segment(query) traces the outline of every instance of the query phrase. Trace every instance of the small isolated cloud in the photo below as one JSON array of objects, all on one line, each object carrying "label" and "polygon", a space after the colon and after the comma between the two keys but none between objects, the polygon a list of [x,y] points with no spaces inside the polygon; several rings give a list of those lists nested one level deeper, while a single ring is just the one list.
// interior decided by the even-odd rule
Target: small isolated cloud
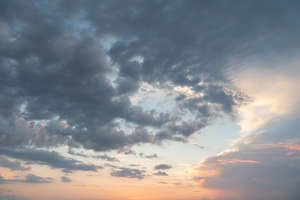
[{"label": "small isolated cloud", "polygon": [[146,155],[145,154],[141,152],[140,154],[139,152],[139,156],[143,158],[147,158],[150,159],[154,158],[158,158],[158,155],[156,153],[152,154]]},{"label": "small isolated cloud", "polygon": [[65,183],[73,181],[71,179],[65,176],[62,176],[61,178],[61,182],[65,182]]},{"label": "small isolated cloud", "polygon": [[167,164],[161,164],[157,165],[153,168],[156,170],[167,170],[172,168],[172,166]]},{"label": "small isolated cloud", "polygon": [[146,171],[132,168],[126,168],[120,167],[122,168],[114,169],[112,170],[111,175],[111,176],[118,177],[130,178],[143,179],[145,176],[145,172]]},{"label": "small isolated cloud", "polygon": [[136,155],[136,152],[133,150],[125,148],[121,149],[119,149],[118,153],[121,153],[127,155]]},{"label": "small isolated cloud", "polygon": [[153,173],[153,175],[160,176],[167,176],[169,175],[165,172],[163,171],[160,171]]},{"label": "small isolated cloud", "polygon": [[99,156],[94,156],[94,158],[99,159],[100,159],[110,162],[120,162],[117,158],[106,155],[97,155]]}]

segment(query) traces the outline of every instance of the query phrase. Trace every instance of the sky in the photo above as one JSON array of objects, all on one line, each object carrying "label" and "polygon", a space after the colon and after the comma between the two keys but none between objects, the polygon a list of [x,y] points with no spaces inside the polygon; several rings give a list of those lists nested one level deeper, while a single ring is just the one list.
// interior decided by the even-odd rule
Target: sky
[{"label": "sky", "polygon": [[0,0],[0,200],[283,200],[300,200],[300,194],[300,65],[300,2],[295,0],[259,0],[229,1],[213,0],[43,0]]}]

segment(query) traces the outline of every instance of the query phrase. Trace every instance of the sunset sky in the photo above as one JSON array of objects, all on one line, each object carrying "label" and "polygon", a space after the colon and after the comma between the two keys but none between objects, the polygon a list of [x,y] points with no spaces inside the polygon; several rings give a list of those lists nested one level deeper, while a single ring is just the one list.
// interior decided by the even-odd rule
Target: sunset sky
[{"label": "sunset sky", "polygon": [[291,0],[65,0],[0,0],[0,200],[300,200],[300,1]]}]

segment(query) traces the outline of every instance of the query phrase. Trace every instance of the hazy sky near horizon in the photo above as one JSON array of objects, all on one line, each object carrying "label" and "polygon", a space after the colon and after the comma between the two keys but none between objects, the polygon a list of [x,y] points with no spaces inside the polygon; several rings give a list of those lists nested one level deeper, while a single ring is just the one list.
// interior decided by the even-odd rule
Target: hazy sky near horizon
[{"label": "hazy sky near horizon", "polygon": [[300,19],[300,2],[293,0],[248,0],[242,1],[172,0],[1,0],[0,5],[0,200],[206,200],[298,200],[300,196],[300,93]]}]

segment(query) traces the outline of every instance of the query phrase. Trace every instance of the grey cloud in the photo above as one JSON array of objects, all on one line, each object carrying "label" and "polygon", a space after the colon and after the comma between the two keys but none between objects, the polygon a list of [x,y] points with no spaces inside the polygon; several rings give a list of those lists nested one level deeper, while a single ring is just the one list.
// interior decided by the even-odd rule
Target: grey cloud
[{"label": "grey cloud", "polygon": [[[106,155],[99,155],[95,156],[91,156],[90,157],[94,158],[96,159],[100,159],[111,162],[120,162],[117,158]],[[75,156],[84,157],[89,157],[89,156],[89,155],[87,155],[83,153],[75,152],[70,148],[69,147],[68,153]]]},{"label": "grey cloud", "polygon": [[[253,58],[282,56],[284,51],[287,56],[294,49],[299,48],[299,3],[294,1],[283,3],[279,1],[271,3],[267,1],[225,2],[173,1],[114,1],[50,1],[42,3],[30,1],[25,3],[15,0],[1,1],[0,10],[0,22],[1,26],[0,37],[0,105],[0,115],[5,121],[0,132],[0,142],[2,146],[47,146],[63,144],[79,146],[97,151],[120,149],[137,144],[150,143],[160,144],[163,140],[172,140],[184,142],[194,133],[198,133],[215,119],[225,114],[234,116],[236,107],[247,100],[246,95],[228,91],[235,90],[226,74],[233,69],[233,65],[242,63]],[[144,81],[158,88],[167,88],[171,86],[189,86],[193,92],[204,96],[189,98],[179,93],[176,103],[183,113],[195,115],[195,120],[185,121],[174,113],[163,113],[158,110],[149,111],[132,103],[130,97],[137,92]],[[45,121],[43,137],[25,130],[25,138],[20,130],[15,131],[18,118],[24,118],[26,122]],[[124,129],[118,120],[134,126],[130,131]],[[143,62],[132,62],[134,56],[143,56]],[[106,36],[113,38],[114,42],[105,41]],[[59,124],[67,121],[68,128]],[[87,24],[84,29],[77,24]],[[155,132],[149,133],[150,128],[155,128]]]},{"label": "grey cloud", "polygon": [[[171,120],[169,114],[145,111],[141,108],[131,104],[128,96],[120,94],[109,79],[110,74],[113,68],[108,61],[108,57],[97,37],[92,33],[87,34],[74,31],[67,26],[62,14],[55,11],[57,5],[50,4],[46,7],[38,7],[38,3],[28,2],[21,12],[16,12],[23,6],[16,1],[7,1],[1,8],[1,16],[7,26],[8,36],[0,38],[3,44],[0,51],[1,65],[1,88],[2,94],[0,100],[1,104],[5,105],[5,110],[1,111],[0,115],[12,117],[12,122],[16,116],[21,105],[26,105],[25,111],[20,115],[28,121],[39,120],[51,120],[58,115],[60,122],[65,119],[71,128],[67,130],[61,130],[51,124],[46,125],[46,130],[53,135],[67,136],[80,143],[86,148],[90,148],[99,151],[121,148],[125,146],[137,143],[149,142],[147,136],[143,137],[135,134],[129,138],[121,131],[116,131],[117,123],[112,123],[117,119],[123,119],[127,122],[145,126],[160,126]],[[17,32],[10,27],[19,25]],[[23,13],[30,13],[30,17],[23,17]],[[19,36],[13,39],[15,35]],[[24,145],[21,141],[19,144]]]},{"label": "grey cloud", "polygon": [[65,183],[73,181],[71,179],[65,176],[62,176],[61,178],[61,182],[65,182]]},{"label": "grey cloud", "polygon": [[16,161],[12,161],[0,156],[0,167],[4,167],[9,169],[12,170],[16,170],[25,171],[30,169],[31,168],[22,166],[22,164],[20,162]]},{"label": "grey cloud", "polygon": [[136,155],[136,152],[134,150],[130,149],[121,149],[117,152],[120,153],[122,153],[126,155]]},{"label": "grey cloud", "polygon": [[53,182],[53,179],[51,178],[45,178],[37,176],[33,174],[28,174],[25,179],[24,182],[27,183],[49,183]]},{"label": "grey cloud", "polygon": [[80,161],[72,159],[66,158],[56,152],[52,151],[41,150],[33,149],[18,149],[0,148],[0,153],[10,157],[23,160],[28,161],[42,165],[47,165],[53,168],[61,169],[66,172],[70,172],[78,170],[87,171],[97,171],[97,169],[101,168],[100,166],[85,164]]},{"label": "grey cloud", "polygon": [[161,164],[157,165],[153,168],[156,170],[167,170],[172,168],[172,166],[167,164]]},{"label": "grey cloud", "polygon": [[163,171],[160,171],[153,173],[153,175],[160,176],[168,176],[168,173],[167,173]]},{"label": "grey cloud", "polygon": [[0,194],[0,200],[31,200],[29,198],[21,197],[20,196],[8,195]]},{"label": "grey cloud", "polygon": [[139,167],[141,165],[137,164],[131,164],[128,166],[133,167]]},{"label": "grey cloud", "polygon": [[4,118],[0,116],[0,140],[1,146],[15,147],[19,146],[28,145],[33,145],[41,147],[50,146],[55,146],[63,144],[67,144],[69,143],[67,138],[63,138],[58,135],[52,136],[48,134],[43,129],[41,125],[36,125],[34,130],[33,126],[23,119],[22,118],[16,119],[8,118]]},{"label": "grey cloud", "polygon": [[[216,80],[225,82],[221,68],[226,65],[227,57],[235,53],[244,39],[231,36],[235,30],[228,27],[223,27],[226,21],[234,20],[230,24],[235,23],[241,26],[233,15],[244,5],[238,4],[229,8],[222,4],[172,1],[131,2],[105,1],[100,3],[96,1],[80,1],[72,2],[68,1],[48,2],[43,4],[30,2],[24,3],[12,0],[2,3],[0,19],[6,32],[1,32],[0,58],[1,62],[1,91],[0,102],[3,107],[0,113],[3,118],[9,117],[13,123],[17,117],[23,117],[26,121],[47,120],[45,127],[46,133],[60,141],[55,144],[68,143],[71,137],[73,144],[81,145],[85,148],[100,151],[112,150],[143,143],[159,143],[163,140],[183,141],[193,133],[205,127],[214,116],[213,112],[223,112],[231,114],[234,106],[239,104],[238,98],[231,94],[224,93],[222,88],[195,88],[200,81],[207,82],[207,85],[213,85]],[[205,95],[202,99],[189,102],[184,99],[177,102],[183,106],[182,110],[192,111],[202,116],[197,121],[172,123],[181,119],[169,113],[163,113],[154,110],[148,111],[131,103],[129,96],[137,92],[142,82],[147,82],[157,87],[165,87],[167,82],[177,86],[190,86],[195,91],[203,91]],[[157,133],[148,133],[147,129],[136,128],[131,135],[118,128],[120,119],[137,127],[154,127],[160,129]],[[111,47],[105,50],[101,41],[105,34],[116,38],[117,42],[110,44]],[[191,109],[200,102],[211,102],[219,105],[219,110],[210,107],[208,103],[201,108]],[[29,142],[36,144],[41,141],[15,140],[13,145],[25,145]],[[71,11],[84,13],[81,19],[70,24],[74,16]],[[9,131],[0,143],[6,146],[9,137],[17,137]],[[68,124],[68,128],[58,126],[53,119],[59,117],[57,124],[65,120]],[[132,62],[132,57],[140,55],[144,58],[144,62]],[[78,28],[77,23],[86,23],[90,26],[85,30]],[[222,19],[215,18],[215,13],[224,12],[226,17]],[[20,113],[20,105],[26,105],[25,110]],[[211,17],[204,17],[208,8]],[[133,10],[134,16],[127,10],[127,6]],[[256,8],[256,4],[248,3],[250,7]],[[249,30],[244,32],[250,38]],[[228,46],[232,47],[232,51],[228,51]],[[213,110],[205,114],[204,110]],[[233,14],[226,9],[233,9]],[[152,16],[153,11],[159,14]],[[222,40],[215,40],[221,36]],[[28,133],[28,137],[34,137]],[[225,6],[223,11],[220,7]],[[242,16],[248,20],[252,19]],[[190,10],[187,15],[186,10]]]},{"label": "grey cloud", "polygon": [[83,157],[87,157],[87,155],[83,153],[73,151],[73,149],[71,148],[69,148],[68,151],[69,154],[75,156]]},{"label": "grey cloud", "polygon": [[108,167],[115,169],[118,169],[119,167],[115,165],[107,163],[106,162],[105,166]]},{"label": "grey cloud", "polygon": [[41,184],[50,183],[54,181],[54,179],[47,177],[46,178],[42,177],[32,174],[27,174],[25,178],[23,179],[6,179],[0,176],[0,183],[4,184],[19,183],[26,183],[37,184]]},{"label": "grey cloud", "polygon": [[132,168],[126,168],[120,167],[122,168],[115,169],[111,172],[111,176],[118,177],[130,178],[143,179],[145,176],[145,172],[146,171]]},{"label": "grey cloud", "polygon": [[[294,200],[298,199],[300,194],[297,187],[300,183],[300,163],[299,161],[300,153],[299,149],[288,148],[290,144],[296,144],[299,139],[298,133],[299,127],[299,116],[292,115],[282,117],[279,124],[271,122],[265,132],[259,135],[253,136],[249,136],[244,139],[252,142],[237,144],[238,151],[228,152],[218,156],[208,158],[201,165],[199,172],[207,170],[216,170],[221,173],[215,176],[201,177],[195,177],[194,181],[204,181],[203,186],[212,189],[221,190],[225,191],[223,197],[215,198],[218,200],[230,200],[243,199],[247,200],[254,199],[268,199],[279,200],[281,199]],[[234,192],[235,196],[226,195],[226,191],[230,193]],[[285,140],[282,140],[283,135]]]},{"label": "grey cloud", "polygon": [[[135,169],[137,168],[122,167],[110,164],[106,164],[104,165],[111,168],[111,176],[116,177],[130,178],[143,179],[146,175],[145,176],[146,171],[145,170]],[[138,167],[139,165],[132,164],[129,166],[134,167]]]},{"label": "grey cloud", "polygon": [[117,158],[106,155],[99,155],[94,157],[94,158],[100,159],[111,162],[120,162]]},{"label": "grey cloud", "polygon": [[156,158],[159,156],[155,153],[153,154],[145,155],[145,154],[141,152],[140,154],[139,152],[139,156],[143,158],[154,159],[152,158]]}]

